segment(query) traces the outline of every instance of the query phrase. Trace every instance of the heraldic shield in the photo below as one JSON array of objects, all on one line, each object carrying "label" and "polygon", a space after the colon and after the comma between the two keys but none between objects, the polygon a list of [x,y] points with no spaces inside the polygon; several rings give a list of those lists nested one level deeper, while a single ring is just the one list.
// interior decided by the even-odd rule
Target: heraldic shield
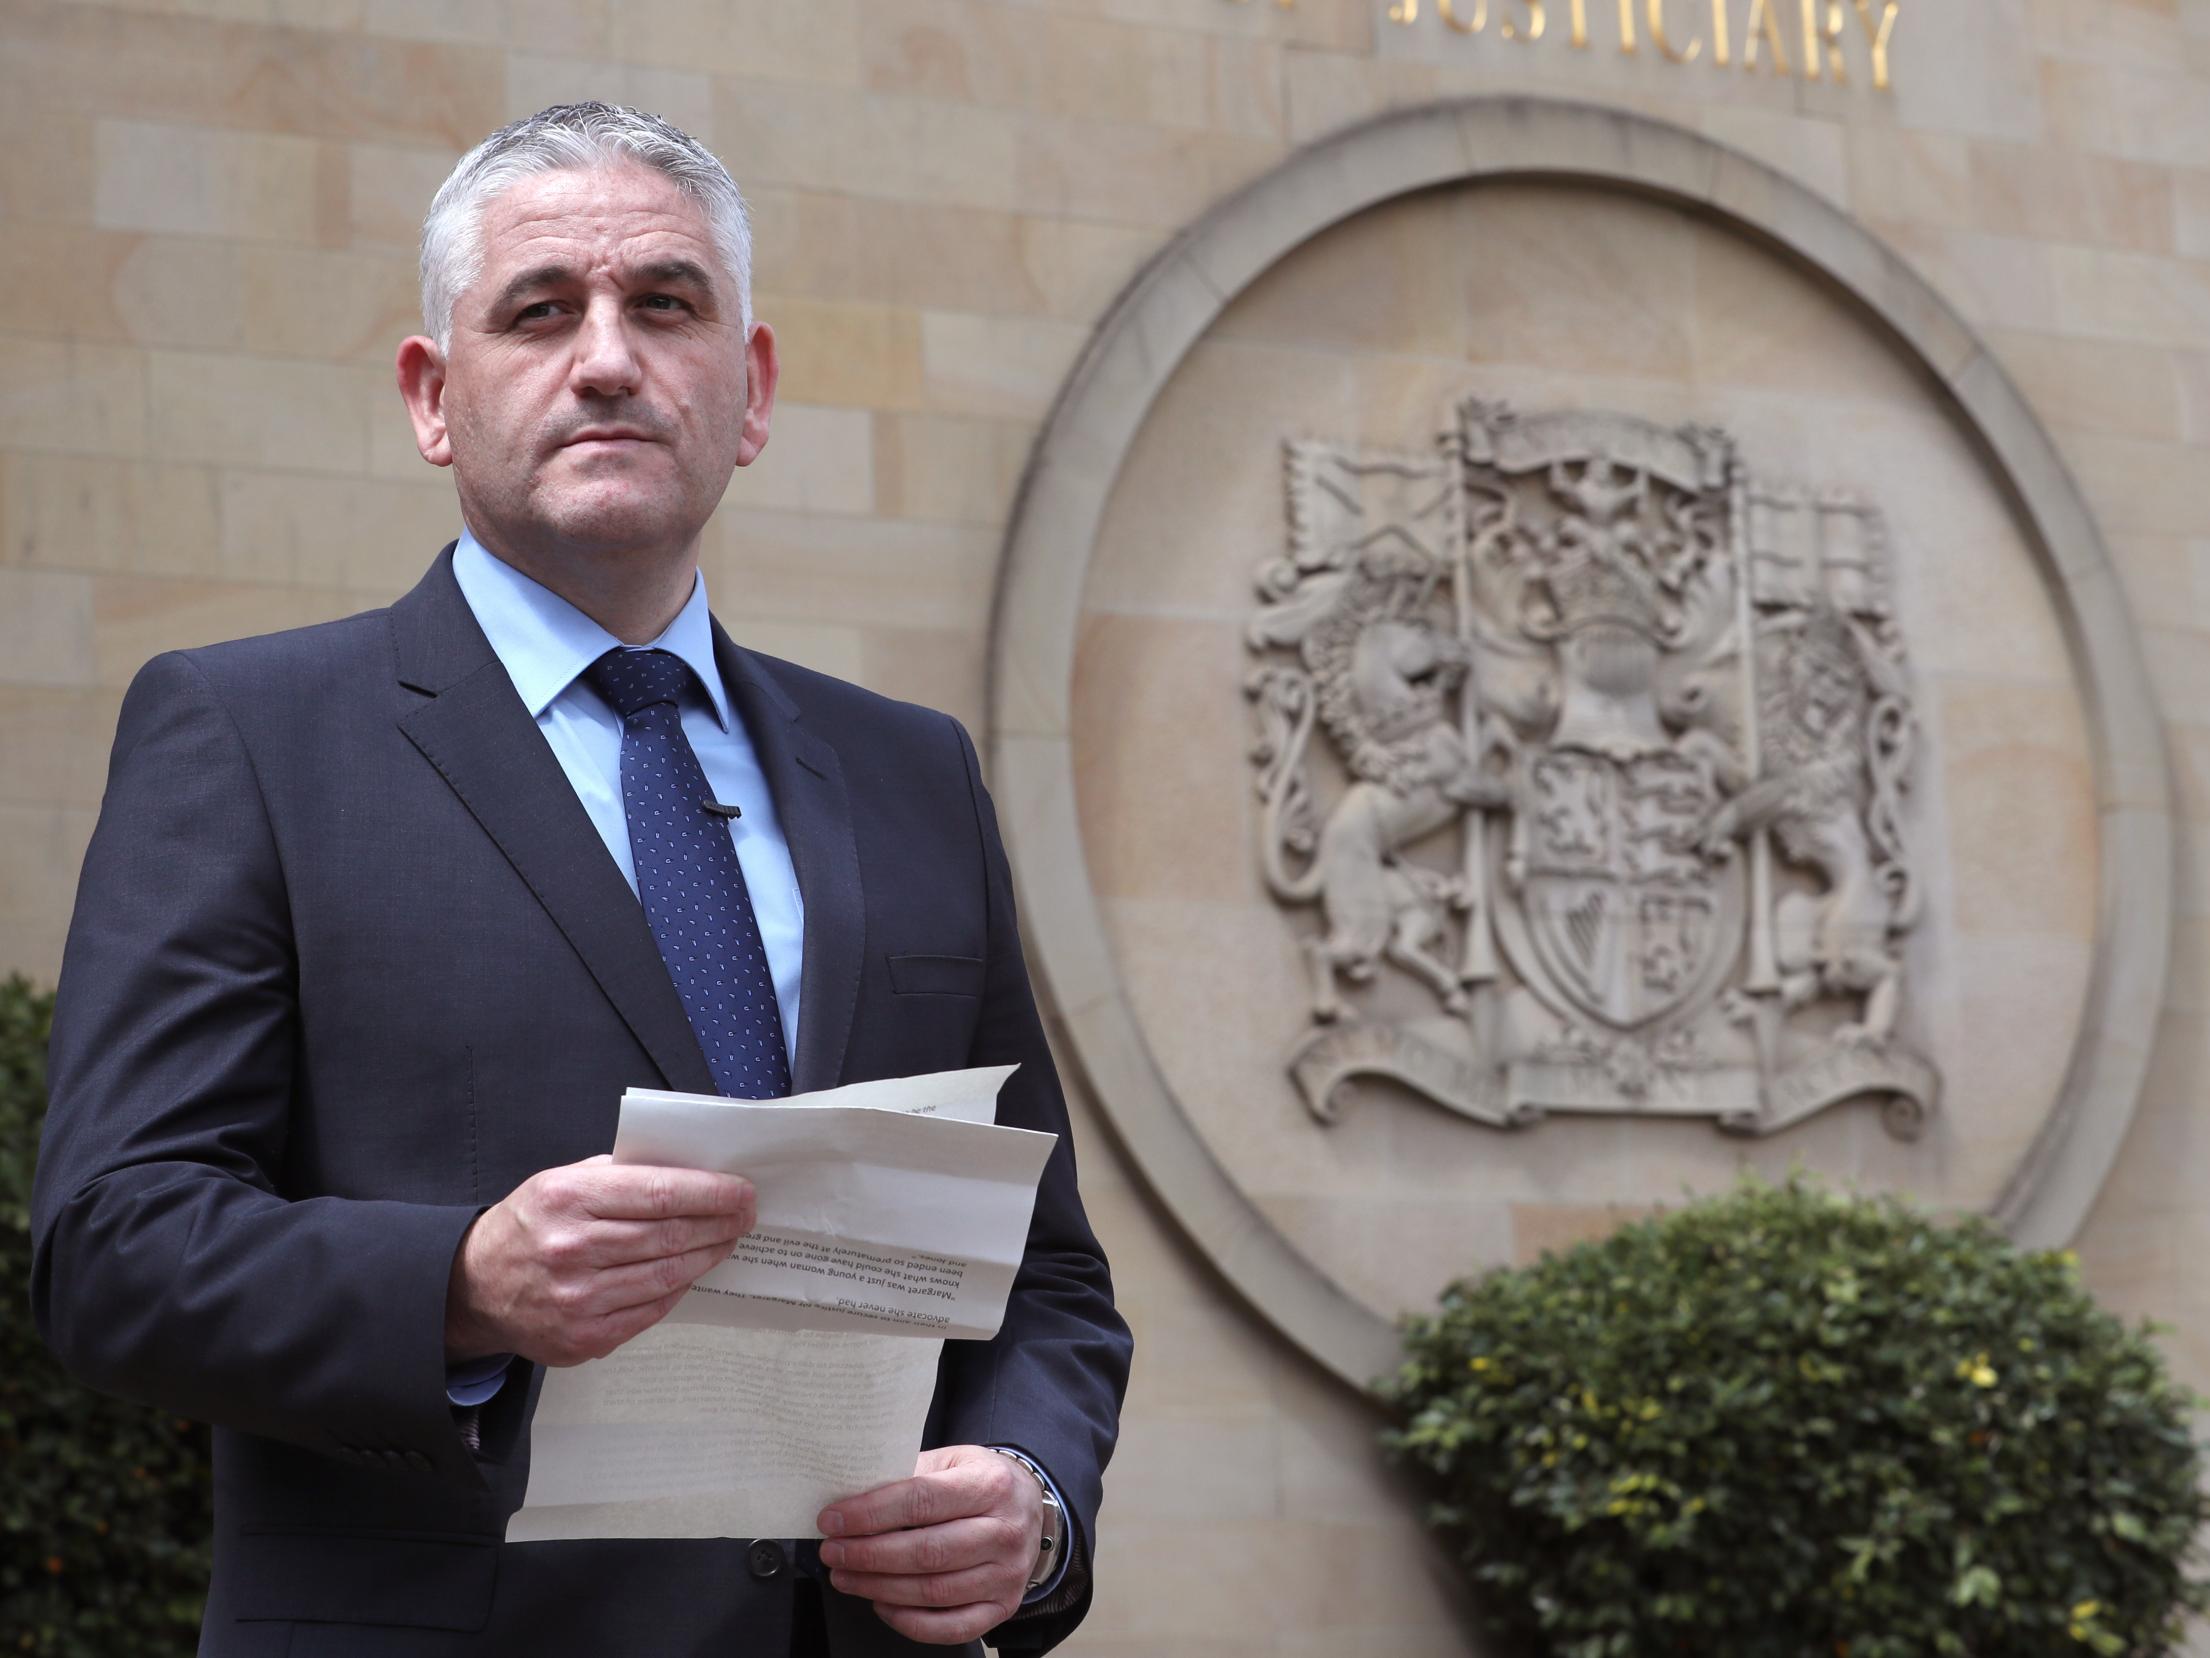
[{"label": "heraldic shield", "polygon": [[[1511,1128],[1559,1111],[1705,1117],[1734,1132],[1771,1133],[1849,1098],[1876,1100],[1892,1132],[1913,1137],[1937,1104],[1938,1077],[1901,1034],[1904,939],[1920,913],[1904,808],[1918,728],[1879,514],[1854,499],[1757,484],[1725,432],[1594,411],[1528,415],[1469,399],[1429,454],[1288,445],[1289,551],[1259,570],[1261,603],[1248,625],[1264,880],[1283,906],[1316,910],[1318,929],[1303,934],[1315,1027],[1290,1056],[1290,1072],[1315,1116],[1332,1121],[1353,1079],[1383,1077],[1477,1121]],[[1432,1016],[1383,1020],[1364,1011],[1385,973],[1424,988]]]},{"label": "heraldic shield", "polygon": [[1720,803],[1706,769],[1674,754],[1652,754],[1623,759],[1575,750],[1553,750],[1532,757],[1523,769],[1515,821],[1524,827],[1524,869],[1516,873],[1499,861],[1497,889],[1518,888],[1522,902],[1498,909],[1499,936],[1513,967],[1546,1002],[1571,1017],[1589,1018],[1620,1031],[1638,1031],[1709,999],[1734,965],[1743,942],[1744,880],[1739,860],[1710,864],[1695,850],[1703,827]]}]

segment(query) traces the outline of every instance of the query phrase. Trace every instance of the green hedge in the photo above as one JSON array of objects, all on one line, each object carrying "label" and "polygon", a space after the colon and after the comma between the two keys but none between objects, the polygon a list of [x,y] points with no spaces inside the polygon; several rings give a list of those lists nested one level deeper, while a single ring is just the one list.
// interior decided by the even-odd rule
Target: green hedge
[{"label": "green hedge", "polygon": [[1937,1224],[1898,1202],[1841,1195],[1799,1178],[1777,1188],[1755,1182],[1541,1262],[1452,1287],[1437,1315],[1410,1321],[1403,1369],[1383,1390],[1396,1416],[1386,1440],[1435,1481],[1431,1521],[1446,1537],[1508,1648],[1564,1658],[2040,1658],[2141,1658],[2170,1651],[2185,1614],[2206,1604],[2190,1551],[2207,1514],[2189,1411],[2200,1402],[2170,1380],[2146,1330],[2130,1331],[2091,1303],[2069,1253],[2020,1253],[1985,1223]]},{"label": "green hedge", "polygon": [[0,1576],[0,1658],[19,1653],[68,1658],[156,1658],[193,1653],[209,1570],[210,1464],[206,1429],[93,1393],[70,1381],[40,1341],[28,1309],[30,1184],[45,1107],[45,1056],[52,1001],[18,976],[0,983],[0,1278],[7,1286],[0,1322]]}]

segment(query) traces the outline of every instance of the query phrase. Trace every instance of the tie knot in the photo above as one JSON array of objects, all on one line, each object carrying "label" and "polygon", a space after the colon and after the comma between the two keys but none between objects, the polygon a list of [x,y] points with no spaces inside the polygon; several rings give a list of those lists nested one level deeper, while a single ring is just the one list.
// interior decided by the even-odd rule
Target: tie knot
[{"label": "tie knot", "polygon": [[635,651],[618,649],[608,652],[586,669],[584,677],[605,697],[625,720],[643,709],[661,703],[676,703],[692,671],[679,657],[662,650]]}]

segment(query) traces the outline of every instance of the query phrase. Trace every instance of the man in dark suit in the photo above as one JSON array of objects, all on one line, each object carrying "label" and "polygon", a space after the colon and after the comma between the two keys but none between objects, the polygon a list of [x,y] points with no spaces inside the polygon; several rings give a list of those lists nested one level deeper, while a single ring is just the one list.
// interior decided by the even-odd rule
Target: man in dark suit
[{"label": "man in dark suit", "polygon": [[[454,468],[465,533],[389,611],[156,659],[128,693],[64,961],[35,1208],[34,1310],[58,1354],[87,1383],[216,1424],[216,1561],[200,1651],[210,1655],[871,1655],[976,1643],[1041,1652],[1070,1632],[1090,1600],[1090,1541],[1131,1349],[1077,1191],[1066,1117],[1022,962],[1007,868],[973,746],[955,721],[735,647],[707,615],[697,540],[731,473],[765,445],[777,371],[772,330],[751,320],[743,207],[720,164],[682,132],[638,112],[577,104],[505,128],[459,163],[424,226],[425,334],[401,346],[397,372],[424,458]],[[614,1166],[605,1156],[625,1086],[770,1096],[874,1078],[1012,1061],[998,1120],[1058,1134],[1002,1332],[990,1343],[947,1342],[916,1475],[824,1511],[820,1545],[773,1539],[502,1543],[527,1481],[530,1412],[544,1369],[605,1354],[659,1319],[753,1222],[753,1190],[732,1175]]]}]

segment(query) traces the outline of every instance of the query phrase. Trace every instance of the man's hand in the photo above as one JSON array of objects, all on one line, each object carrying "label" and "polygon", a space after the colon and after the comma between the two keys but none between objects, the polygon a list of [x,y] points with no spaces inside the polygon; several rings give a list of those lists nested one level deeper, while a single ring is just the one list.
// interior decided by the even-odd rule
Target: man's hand
[{"label": "man's hand", "polygon": [[1042,1502],[1035,1478],[1014,1459],[977,1445],[922,1451],[914,1477],[832,1505],[818,1517],[826,1538],[820,1554],[836,1590],[874,1601],[877,1614],[898,1633],[924,1643],[958,1645],[977,1638],[1018,1611],[1038,1552],[1042,1530]]},{"label": "man's hand", "polygon": [[507,1351],[549,1366],[569,1366],[603,1356],[664,1317],[699,1276],[724,1260],[757,1220],[752,1183],[733,1174],[614,1163],[605,1155],[537,1173],[475,1221],[456,1254],[447,1299],[446,1343],[448,1363]]}]

